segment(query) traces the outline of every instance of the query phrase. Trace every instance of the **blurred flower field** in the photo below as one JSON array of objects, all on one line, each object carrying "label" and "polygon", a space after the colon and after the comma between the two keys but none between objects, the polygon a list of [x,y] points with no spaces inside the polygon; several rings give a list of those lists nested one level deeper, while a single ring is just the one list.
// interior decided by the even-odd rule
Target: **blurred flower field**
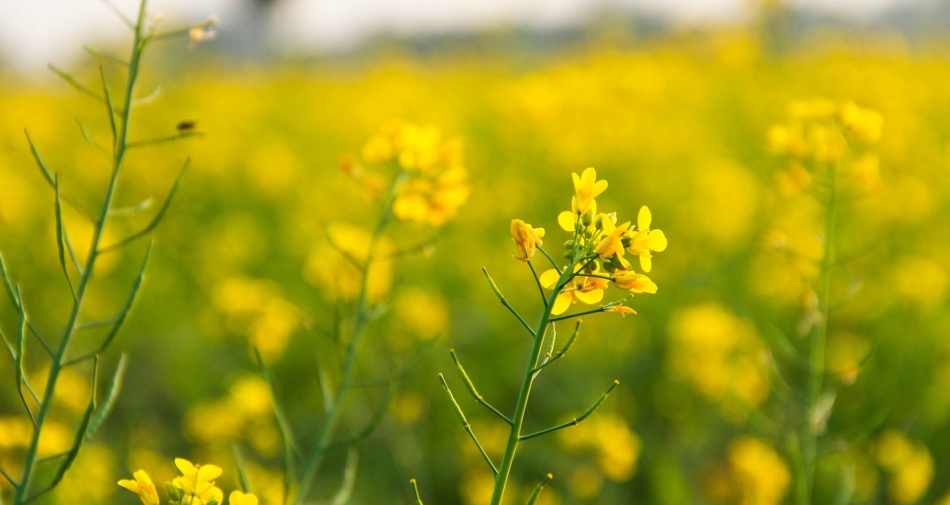
[{"label": "blurred flower field", "polygon": [[[339,433],[357,436],[382,404],[386,412],[358,447],[359,461],[351,503],[415,503],[408,480],[416,478],[426,503],[481,505],[492,495],[493,476],[461,428],[436,376],[443,371],[488,454],[500,458],[508,430],[464,392],[448,349],[461,355],[481,394],[507,409],[514,404],[527,343],[480,273],[485,266],[509,301],[533,322],[537,289],[511,241],[512,218],[545,227],[544,246],[555,255],[562,252],[556,216],[570,207],[571,175],[592,166],[611,186],[597,201],[630,221],[644,205],[670,241],[649,272],[657,294],[637,294],[623,303],[638,312],[585,317],[583,336],[535,388],[525,423],[531,431],[576,416],[615,379],[621,383],[588,419],[541,442],[524,441],[504,503],[524,503],[544,474],[554,474],[537,503],[792,504],[797,480],[795,437],[803,416],[811,416],[817,440],[813,503],[897,504],[950,503],[950,317],[947,304],[950,263],[950,73],[943,47],[923,54],[829,42],[784,55],[768,52],[753,29],[671,36],[635,47],[597,40],[539,58],[455,49],[426,57],[389,52],[350,63],[234,64],[183,47],[163,48],[138,84],[144,95],[160,85],[160,100],[138,104],[133,138],[175,136],[177,124],[193,121],[196,134],[186,140],[132,148],[116,207],[133,207],[153,197],[151,212],[114,218],[104,234],[110,243],[145,225],[190,158],[178,192],[154,237],[152,257],[139,300],[101,365],[106,378],[124,353],[129,367],[111,415],[85,446],[49,501],[67,504],[136,503],[116,482],[145,467],[158,483],[175,478],[174,457],[219,465],[222,489],[239,489],[238,458],[262,505],[283,504],[283,444],[273,398],[304,444],[316,441],[328,393],[321,387],[339,380],[346,369],[335,330],[362,282],[351,259],[365,260],[378,207],[371,198],[385,189],[369,169],[380,150],[369,138],[402,121],[433,127],[425,133],[445,143],[449,168],[416,189],[423,196],[443,191],[439,213],[422,198],[398,204],[378,261],[368,273],[367,299],[380,308],[368,324]],[[108,176],[108,164],[85,139],[77,120],[96,137],[108,129],[98,104],[49,75],[38,82],[0,74],[0,253],[40,332],[54,333],[71,298],[57,259],[55,197],[32,159],[24,127],[79,205],[96,201]],[[813,117],[839,119],[849,143],[837,206],[836,255],[825,298],[813,293],[823,256],[822,211],[809,192],[819,181],[802,163],[802,152],[828,140],[810,126]],[[67,449],[90,394],[87,369],[69,368],[58,379],[58,407],[40,445],[40,457]],[[13,386],[14,365],[3,357],[0,379],[0,466],[14,473],[32,429]],[[109,317],[141,265],[135,255],[103,255],[86,307],[92,319]],[[346,477],[347,450],[329,451],[312,494],[328,503]],[[826,323],[819,394],[807,402],[809,331]],[[68,210],[62,215],[76,245],[91,239],[81,217]],[[16,328],[17,311],[0,303],[0,328]],[[273,390],[260,374],[255,347],[272,375]],[[26,356],[39,376],[44,362],[36,352]],[[3,502],[13,493],[8,481],[0,479]],[[95,80],[98,70],[79,70],[75,75]]]}]

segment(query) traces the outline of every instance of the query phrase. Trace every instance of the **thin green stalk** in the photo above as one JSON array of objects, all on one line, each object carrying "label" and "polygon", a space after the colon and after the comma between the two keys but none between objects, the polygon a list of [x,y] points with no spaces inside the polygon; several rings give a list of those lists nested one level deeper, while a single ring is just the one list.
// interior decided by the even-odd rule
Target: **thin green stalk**
[{"label": "thin green stalk", "polygon": [[417,483],[415,479],[410,479],[410,483],[414,496],[417,505],[423,505],[423,503],[419,493],[418,487]]},{"label": "thin green stalk", "polygon": [[520,437],[521,441],[527,440],[569,427],[577,425],[591,415],[606,399],[608,395],[612,392],[615,387],[619,385],[619,380],[615,380],[603,394],[585,411],[581,415],[574,418],[570,421],[566,422],[550,428],[544,429],[528,435],[524,435]]},{"label": "thin green stalk", "polygon": [[553,475],[549,472],[545,477],[536,487],[529,499],[526,505],[533,505],[536,501],[539,495],[545,484],[546,484],[553,479]]},{"label": "thin green stalk", "polygon": [[[87,261],[75,291],[74,301],[59,344],[51,363],[42,402],[36,415],[36,424],[24,459],[22,476],[14,494],[13,505],[23,505],[39,495],[29,495],[37,463],[37,456],[41,434],[50,411],[55,389],[67,350],[78,325],[79,318],[87,288],[92,278],[98,256],[100,242],[112,202],[125,153],[125,146],[128,135],[131,103],[141,55],[141,51],[144,47],[143,32],[147,0],[141,0],[126,88],[125,102],[120,117],[120,129],[115,141],[112,173],[98,218],[95,223]],[[109,110],[111,119],[114,111]]]},{"label": "thin green stalk", "polygon": [[834,244],[836,232],[837,196],[837,166],[832,165],[828,167],[828,194],[825,211],[823,256],[820,268],[819,284],[817,289],[819,318],[810,332],[808,354],[808,374],[806,388],[806,402],[802,420],[801,451],[801,462],[802,466],[799,477],[798,489],[802,490],[799,496],[799,505],[809,505],[812,501],[815,471],[817,460],[817,441],[821,422],[816,418],[821,398],[823,379],[825,372],[825,356],[830,304],[831,276],[834,264]]},{"label": "thin green stalk", "polygon": [[438,376],[444,390],[448,395],[458,418],[464,429],[480,452],[483,458],[496,476],[498,474],[498,470],[485,450],[478,440],[472,429],[471,425],[468,421],[465,415],[450,389],[442,374],[440,372]]},{"label": "thin green stalk", "polygon": [[335,400],[321,427],[312,452],[303,469],[299,486],[294,502],[298,505],[306,501],[326,453],[331,446],[331,438],[343,413],[343,407],[352,386],[356,367],[356,362],[363,339],[363,327],[369,318],[369,303],[368,299],[369,283],[369,271],[376,254],[376,246],[391,218],[393,205],[399,188],[407,177],[405,173],[398,175],[393,184],[379,220],[371,237],[365,262],[362,266],[362,275],[360,291],[356,306],[356,314],[351,331],[350,339],[346,348],[346,355],[341,379],[334,395]]},{"label": "thin green stalk", "polygon": [[511,426],[502,461],[495,478],[495,482],[491,501],[491,505],[499,505],[503,497],[516,452],[521,439],[521,434],[528,401],[534,380],[536,376],[547,327],[550,322],[552,309],[560,290],[571,278],[576,261],[572,261],[561,273],[555,286],[545,304],[545,309],[534,333],[534,341],[519,393]]}]

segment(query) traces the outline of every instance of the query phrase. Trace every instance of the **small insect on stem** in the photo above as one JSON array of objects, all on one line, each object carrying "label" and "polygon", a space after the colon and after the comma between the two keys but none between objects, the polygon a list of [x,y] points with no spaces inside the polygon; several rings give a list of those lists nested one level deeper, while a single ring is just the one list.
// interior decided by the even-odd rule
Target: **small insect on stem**
[{"label": "small insect on stem", "polygon": [[181,134],[194,131],[196,127],[196,121],[185,120],[180,122],[176,126],[176,131]]}]

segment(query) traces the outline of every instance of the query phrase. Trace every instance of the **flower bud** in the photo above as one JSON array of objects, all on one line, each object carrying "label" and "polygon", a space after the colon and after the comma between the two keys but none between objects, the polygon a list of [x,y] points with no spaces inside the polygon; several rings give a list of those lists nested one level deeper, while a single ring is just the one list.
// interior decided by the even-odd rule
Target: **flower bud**
[{"label": "flower bud", "polygon": [[586,227],[591,225],[594,220],[594,212],[593,208],[589,209],[582,215],[581,220],[582,224]]},{"label": "flower bud", "polygon": [[568,250],[572,250],[574,248],[575,242],[573,239],[568,239],[570,240],[565,241],[563,245],[563,248]]}]

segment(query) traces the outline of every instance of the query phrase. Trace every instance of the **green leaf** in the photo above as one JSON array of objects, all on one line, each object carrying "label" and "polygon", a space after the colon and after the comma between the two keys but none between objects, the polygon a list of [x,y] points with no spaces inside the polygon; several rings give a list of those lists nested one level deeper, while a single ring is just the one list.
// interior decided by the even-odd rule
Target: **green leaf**
[{"label": "green leaf", "polygon": [[11,302],[15,309],[19,310],[20,304],[11,280],[2,257],[0,254],[0,274],[2,274],[4,284]]},{"label": "green leaf", "polygon": [[158,226],[170,206],[171,202],[179,187],[183,176],[190,163],[190,160],[186,161],[173,186],[160,208],[150,223],[144,228],[138,232],[116,243],[101,249],[101,253],[117,249],[137,239],[146,235]]},{"label": "green leaf", "polygon": [[359,455],[358,450],[354,448],[350,448],[347,455],[341,486],[331,501],[331,505],[345,505],[349,500],[352,495],[356,480]]},{"label": "green leaf", "polygon": [[97,353],[104,351],[111,342],[114,339],[129,313],[144,280],[146,270],[150,257],[152,249],[152,245],[150,243],[141,267],[135,280],[134,281],[125,304],[116,317],[113,326],[108,334],[99,347]]},{"label": "green leaf", "polygon": [[118,64],[127,67],[129,66],[129,63],[115,56],[104,53],[89,46],[83,44],[82,48],[93,56],[99,59],[104,61]]},{"label": "green leaf", "polygon": [[66,263],[66,249],[64,237],[65,233],[65,228],[62,217],[62,205],[60,195],[58,176],[54,180],[55,197],[55,205],[56,237],[58,250],[58,258],[64,275],[75,302],[77,300],[75,288],[73,287]]},{"label": "green leaf", "polygon": [[98,380],[98,359],[93,362],[93,373],[90,399],[74,438],[71,448],[66,452],[63,460],[60,464],[55,475],[49,483],[41,489],[26,499],[24,502],[29,502],[50,491],[58,485],[75,460],[84,441],[96,407],[96,392]]},{"label": "green leaf", "polygon": [[50,171],[43,160],[39,152],[28,131],[29,130],[23,130],[26,136],[33,156],[45,179],[46,179],[50,186],[55,187],[54,179]]},{"label": "green leaf", "polygon": [[100,64],[100,75],[105,98],[104,101],[107,108],[113,140],[113,146],[116,146],[118,141],[118,131],[115,118],[116,110],[112,102],[111,93],[105,73],[104,67]]},{"label": "green leaf", "polygon": [[251,488],[247,474],[246,462],[237,443],[232,443],[231,446],[238,472],[239,484],[243,493],[251,493]]},{"label": "green leaf", "polygon": [[81,92],[84,93],[101,102],[105,102],[105,100],[94,92],[80,83],[73,76],[49,63],[48,68],[75,88]]},{"label": "green leaf", "polygon": [[121,390],[125,373],[127,369],[127,358],[125,354],[121,354],[116,370],[110,383],[101,407],[97,411],[89,427],[87,434],[87,439],[92,437],[110,413]]}]

